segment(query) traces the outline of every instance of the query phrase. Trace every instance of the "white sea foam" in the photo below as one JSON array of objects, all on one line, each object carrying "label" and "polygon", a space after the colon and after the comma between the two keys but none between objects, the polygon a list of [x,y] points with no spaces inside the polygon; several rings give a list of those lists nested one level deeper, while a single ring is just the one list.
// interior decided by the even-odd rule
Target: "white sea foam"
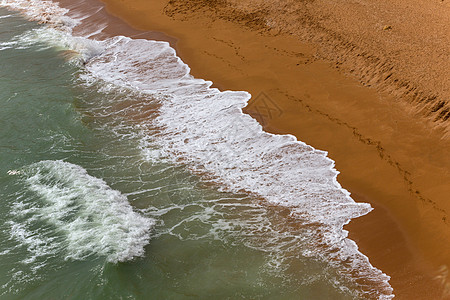
[{"label": "white sea foam", "polygon": [[36,21],[40,23],[44,23],[52,27],[56,27],[62,30],[70,32],[72,28],[78,24],[80,20],[66,16],[69,11],[65,8],[61,8],[58,4],[52,1],[44,0],[0,0],[0,6],[5,7],[11,10],[19,11],[27,18],[32,21]]},{"label": "white sea foam", "polygon": [[54,237],[49,237],[39,232],[32,231],[28,228],[29,222],[21,222],[9,221],[6,223],[10,226],[11,237],[15,240],[20,243],[21,246],[25,246],[28,254],[26,258],[22,260],[22,264],[29,264],[34,263],[37,259],[41,257],[55,255],[58,251],[59,246],[58,243],[54,242]]},{"label": "white sea foam", "polygon": [[[90,44],[95,46],[97,56],[90,55],[82,78],[87,82],[101,80],[110,84],[135,90],[160,100],[161,105],[153,125],[162,130],[154,138],[161,147],[160,151],[177,162],[182,161],[193,171],[228,191],[244,191],[264,199],[269,203],[288,207],[293,215],[309,234],[305,237],[309,246],[303,250],[303,255],[319,258],[342,269],[342,274],[365,279],[375,286],[375,290],[370,290],[371,295],[381,299],[393,298],[392,289],[388,283],[389,277],[371,265],[366,257],[358,251],[357,245],[347,238],[347,233],[342,227],[352,219],[368,213],[371,209],[369,204],[355,202],[336,180],[338,173],[334,168],[334,162],[322,151],[317,150],[299,141],[292,135],[277,135],[266,133],[256,121],[242,112],[251,96],[246,92],[220,91],[211,87],[211,82],[193,78],[189,73],[189,67],[180,60],[168,43],[144,40],[136,40],[124,37],[115,37],[99,43],[80,38],[73,39],[75,47],[85,47]],[[65,189],[45,183],[46,177],[39,172],[27,181],[35,192],[48,196],[56,193],[62,200],[54,204],[45,215],[53,215],[55,220],[60,220],[59,210],[71,213],[72,207],[65,204],[68,198]],[[70,165],[70,170],[80,175],[67,181],[87,183],[98,180]],[[114,195],[113,199],[122,199],[120,195],[110,189],[103,183],[96,183],[89,188],[96,190],[100,185],[100,191],[107,190]],[[75,232],[82,227],[76,219],[68,224],[57,224]],[[76,198],[89,199],[89,193],[77,189]],[[50,169],[56,173],[60,167],[52,163]],[[84,245],[89,245],[90,241],[81,239]],[[100,252],[105,250],[101,247],[93,248]],[[225,227],[237,224],[221,224]],[[131,210],[124,215],[132,214]],[[124,220],[119,217],[119,223]]]},{"label": "white sea foam", "polygon": [[147,92],[153,95],[162,94],[171,96],[165,98],[156,121],[164,130],[161,140],[166,151],[174,153],[180,158],[192,162],[192,167],[199,171],[207,173],[212,176],[212,180],[221,181],[234,190],[245,190],[262,196],[271,203],[291,206],[297,214],[304,215],[305,222],[327,225],[343,225],[351,218],[366,214],[372,208],[367,204],[355,203],[336,181],[337,172],[333,168],[334,162],[327,158],[325,152],[316,150],[288,135],[275,135],[264,132],[261,127],[254,119],[242,113],[242,109],[250,98],[250,94],[243,92],[223,92],[210,88],[210,82],[192,78],[189,74],[189,68],[176,57],[174,50],[165,43],[131,39],[120,37],[110,41],[106,51],[99,57],[91,60],[87,65],[87,69],[103,80]]},{"label": "white sea foam", "polygon": [[[62,8],[55,2],[46,0],[0,0],[0,7],[5,7],[12,10],[21,12],[25,17],[32,21],[36,21],[47,25],[46,27],[34,29],[16,37],[11,41],[0,44],[0,50],[8,49],[12,47],[20,49],[28,48],[32,45],[38,44],[56,48],[62,50],[70,50],[79,53],[78,60],[84,62],[99,53],[98,44],[86,38],[76,37],[71,35],[73,28],[81,22],[85,16],[71,17],[67,16],[69,10]],[[86,33],[88,36],[95,35],[103,30],[103,28]]]},{"label": "white sea foam", "polygon": [[15,175],[19,175],[20,173],[20,171],[16,170],[9,170],[8,169],[7,174],[11,176]]},{"label": "white sea foam", "polygon": [[22,12],[29,20],[36,21],[58,27],[63,30],[67,30],[71,28],[76,24],[74,19],[66,17],[65,16],[68,10],[60,7],[57,3],[51,1],[43,0],[0,0],[0,6],[9,8],[9,9]]},{"label": "white sea foam", "polygon": [[[12,213],[14,221],[10,224],[12,238],[26,246],[31,258],[28,262],[32,263],[36,258],[61,252],[68,259],[78,260],[93,255],[102,256],[111,262],[125,261],[144,255],[144,246],[149,243],[151,228],[155,221],[135,212],[128,202],[126,197],[119,192],[110,188],[104,181],[89,175],[82,167],[62,161],[42,161],[23,169],[27,189],[40,198],[41,202],[30,202],[26,199],[19,201],[13,205]],[[37,231],[32,229],[34,222],[51,225],[53,230]]]},{"label": "white sea foam", "polygon": [[193,78],[189,73],[190,68],[180,60],[168,43],[117,37],[104,42],[105,52],[87,62],[86,69],[90,72],[84,76],[94,76],[104,81],[143,92],[155,97],[163,97],[155,124],[163,130],[156,138],[165,153],[171,153],[174,160],[184,162],[194,171],[229,191],[245,191],[263,198],[270,203],[290,207],[292,215],[298,218],[300,224],[311,227],[310,246],[303,254],[307,256],[318,256],[337,264],[346,262],[349,274],[357,270],[358,276],[369,278],[379,285],[380,298],[392,298],[392,289],[388,283],[389,277],[371,266],[367,258],[359,252],[355,243],[347,238],[347,232],[342,228],[351,219],[368,213],[371,209],[370,205],[353,201],[348,192],[341,187],[336,179],[338,173],[334,168],[334,162],[327,157],[325,152],[317,150],[297,140],[292,135],[275,135],[264,132],[259,124],[249,116],[241,113],[251,96],[245,92],[220,91],[211,87],[211,82]]},{"label": "white sea foam", "polygon": [[79,37],[73,37],[68,33],[55,28],[40,27],[30,30],[12,38],[10,41],[0,43],[0,50],[8,49],[12,48],[17,49],[26,49],[38,46],[41,50],[46,49],[53,48],[60,51],[70,51],[75,54],[71,58],[72,62],[83,64],[91,58],[100,54],[103,50],[101,44],[91,40]]}]

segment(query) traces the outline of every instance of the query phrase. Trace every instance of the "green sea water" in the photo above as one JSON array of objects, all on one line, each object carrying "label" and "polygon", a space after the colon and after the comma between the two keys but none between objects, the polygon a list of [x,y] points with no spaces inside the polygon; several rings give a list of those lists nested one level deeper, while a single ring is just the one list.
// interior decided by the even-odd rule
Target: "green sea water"
[{"label": "green sea water", "polygon": [[17,14],[1,9],[0,15],[0,133],[0,299],[351,299],[360,297],[361,287],[341,277],[339,270],[313,257],[302,257],[302,230],[287,208],[267,205],[264,201],[250,195],[224,192],[216,185],[191,172],[189,166],[166,158],[153,138],[161,130],[145,122],[158,116],[159,100],[124,89],[105,89],[101,82],[87,84],[79,77],[84,71],[82,66],[67,59],[72,53],[42,41],[27,42],[26,37],[43,27],[25,20]]}]

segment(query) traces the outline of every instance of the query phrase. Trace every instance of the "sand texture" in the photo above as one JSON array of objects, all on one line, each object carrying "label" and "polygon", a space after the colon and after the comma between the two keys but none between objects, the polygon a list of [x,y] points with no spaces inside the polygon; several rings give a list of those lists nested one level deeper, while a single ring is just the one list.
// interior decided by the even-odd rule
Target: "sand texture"
[{"label": "sand texture", "polygon": [[[198,0],[187,1],[175,0],[104,0],[109,13],[125,21],[135,29],[100,11],[92,17],[92,24],[109,22],[104,33],[168,40],[176,47],[178,54],[191,68],[194,76],[213,81],[215,86],[224,89],[249,91],[253,96],[246,110],[270,132],[289,133],[318,149],[327,151],[341,173],[338,178],[342,186],[351,192],[355,200],[371,203],[375,210],[366,216],[353,220],[346,228],[373,265],[389,275],[397,299],[446,299],[450,297],[450,217],[450,138],[449,134],[450,58],[450,1],[393,1],[379,0],[326,1]],[[86,0],[86,7],[100,4],[95,0]],[[60,4],[71,7],[70,1],[64,0]],[[137,29],[155,31],[150,34]]]},{"label": "sand texture", "polygon": [[333,63],[335,67],[346,73],[351,74],[365,86],[373,86],[413,105],[419,114],[430,119],[436,126],[441,127],[447,132],[450,115],[450,6],[448,1],[434,1],[412,0],[391,2],[367,0],[351,1],[305,1],[283,0],[272,1],[254,0],[250,1],[224,0],[197,0],[193,1],[171,0],[165,8],[165,13],[175,18],[192,18],[191,12],[199,14],[212,14],[219,18],[231,21],[251,29],[274,34],[285,33],[296,36],[301,40],[315,43],[319,46],[314,57],[325,59]]}]

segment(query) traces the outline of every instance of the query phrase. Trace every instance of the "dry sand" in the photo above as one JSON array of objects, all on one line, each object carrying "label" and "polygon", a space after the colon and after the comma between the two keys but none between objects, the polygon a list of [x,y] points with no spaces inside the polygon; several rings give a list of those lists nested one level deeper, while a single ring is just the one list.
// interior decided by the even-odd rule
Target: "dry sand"
[{"label": "dry sand", "polygon": [[[373,0],[333,1],[189,0],[105,0],[109,12],[127,21],[134,29],[102,11],[93,16],[92,22],[109,22],[106,32],[131,36],[167,40],[175,45],[178,53],[191,68],[194,76],[213,81],[217,88],[249,91],[253,97],[246,111],[261,122],[269,132],[290,133],[318,149],[327,150],[341,173],[338,178],[343,187],[349,190],[355,200],[371,203],[375,210],[369,214],[353,221],[347,227],[351,236],[374,265],[392,277],[390,282],[398,299],[443,299],[450,296],[450,277],[446,273],[450,264],[450,139],[448,135],[450,82],[450,6],[448,0],[440,1],[409,0],[401,1]],[[80,9],[100,5],[94,0],[86,0]],[[62,0],[62,6],[74,6],[67,0]],[[155,31],[147,33],[136,29]]]}]

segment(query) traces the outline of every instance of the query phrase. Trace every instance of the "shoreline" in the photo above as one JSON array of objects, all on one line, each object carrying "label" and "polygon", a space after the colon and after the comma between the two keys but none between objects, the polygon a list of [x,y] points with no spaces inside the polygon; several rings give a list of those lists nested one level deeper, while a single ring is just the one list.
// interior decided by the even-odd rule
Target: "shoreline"
[{"label": "shoreline", "polygon": [[[408,169],[394,159],[395,144],[366,122],[352,115],[362,110],[355,110],[349,114],[347,105],[339,111],[338,106],[353,95],[347,95],[348,89],[360,99],[368,95],[370,99],[363,101],[371,110],[381,102],[369,103],[375,99],[385,97],[358,85],[356,81],[333,70],[328,63],[315,59],[313,46],[307,44],[295,45],[292,37],[280,36],[269,36],[270,43],[277,45],[283,44],[282,54],[276,57],[276,63],[280,63],[279,67],[268,64],[278,70],[295,61],[304,66],[306,70],[290,71],[290,75],[294,74],[302,76],[306,83],[293,91],[285,88],[294,82],[287,82],[282,89],[277,88],[278,84],[270,81],[278,75],[265,65],[268,74],[262,77],[258,70],[257,61],[251,61],[251,56],[272,57],[268,54],[280,53],[280,48],[273,47],[265,51],[242,54],[241,43],[227,41],[216,36],[215,45],[209,46],[214,52],[206,50],[200,55],[195,46],[197,41],[188,43],[190,34],[198,23],[187,29],[187,33],[179,35],[166,30],[160,30],[178,38],[177,50],[179,55],[191,68],[193,76],[211,80],[222,89],[245,90],[251,92],[253,96],[266,95],[269,102],[274,104],[281,112],[280,116],[267,116],[267,111],[264,111],[252,99],[246,111],[261,122],[268,131],[276,133],[292,133],[300,140],[318,149],[328,150],[330,158],[336,161],[336,169],[341,172],[338,178],[341,185],[351,192],[355,201],[375,204],[378,216],[371,216],[372,212],[358,219],[354,219],[345,227],[350,230],[350,238],[356,242],[363,253],[368,256],[372,264],[392,277],[390,282],[398,299],[408,298],[407,294],[417,296],[418,289],[422,290],[423,296],[438,295],[433,289],[440,288],[433,279],[436,268],[428,266],[432,256],[423,245],[417,245],[422,235],[427,235],[428,231],[420,232],[414,238],[414,222],[410,219],[420,214],[413,209],[404,217],[400,210],[411,201],[420,202],[417,196],[406,197],[394,205],[380,199],[387,195],[392,199],[399,194],[404,196]],[[135,31],[126,26],[114,28],[108,27],[110,33],[159,39],[171,38],[156,32],[147,35],[143,32]],[[411,261],[405,261],[392,265],[394,255],[380,254],[377,244],[388,245],[395,241],[391,248],[401,248],[401,251],[395,250],[398,257],[411,257]],[[375,227],[393,229],[380,243],[379,239],[374,240],[365,236],[371,221]],[[352,171],[360,172],[365,169],[367,178],[372,179],[381,174],[387,175],[386,178],[380,179],[372,187],[367,185],[367,180],[361,180],[356,176],[352,176]],[[337,80],[344,88],[331,84],[325,86],[324,91],[329,92],[336,91],[341,99],[333,103],[322,91],[322,82]],[[247,31],[237,40],[244,41],[251,37],[257,45],[268,45],[266,37],[254,37],[254,32]],[[402,128],[414,127],[419,133],[423,124],[411,122],[411,116],[397,119],[404,123]],[[255,72],[249,77],[239,69],[236,59],[253,68]],[[397,193],[378,191],[378,187],[392,180]],[[228,65],[227,74],[223,75],[211,70],[212,62],[216,62],[222,67]],[[417,191],[422,195],[417,186],[427,185],[416,181],[406,186],[406,194]],[[241,28],[231,23],[228,31],[239,35]],[[364,161],[380,157],[386,165],[380,166],[376,163]],[[387,269],[394,271],[399,268],[408,270],[402,274],[393,275]],[[379,141],[386,142],[388,146],[380,145],[376,139],[366,137],[372,134],[379,137]],[[320,79],[311,81],[309,72],[314,72]],[[169,22],[154,28],[159,31],[163,25],[177,27]],[[429,219],[436,220],[436,212],[432,211]],[[353,153],[343,153],[350,144]],[[432,135],[431,140],[439,145],[439,139]],[[448,262],[447,257],[440,256],[438,260]],[[416,285],[412,290],[408,290],[408,286],[412,283]],[[375,172],[370,172],[371,167],[380,168]],[[381,108],[378,113],[381,117],[385,111]],[[403,276],[409,276],[408,280],[399,280]],[[205,57],[209,58],[207,63],[201,62]],[[334,115],[330,115],[331,108],[335,108]],[[402,106],[394,107],[400,113]],[[321,137],[314,136],[318,133],[325,134]],[[295,55],[299,49],[303,55]],[[429,240],[437,242],[436,236]],[[354,164],[356,160],[364,165]],[[368,115],[369,109],[362,112]],[[196,39],[203,40],[198,35]],[[177,42],[174,38],[171,44]],[[60,1],[64,7],[64,1]],[[370,215],[372,220],[368,221]]]}]

